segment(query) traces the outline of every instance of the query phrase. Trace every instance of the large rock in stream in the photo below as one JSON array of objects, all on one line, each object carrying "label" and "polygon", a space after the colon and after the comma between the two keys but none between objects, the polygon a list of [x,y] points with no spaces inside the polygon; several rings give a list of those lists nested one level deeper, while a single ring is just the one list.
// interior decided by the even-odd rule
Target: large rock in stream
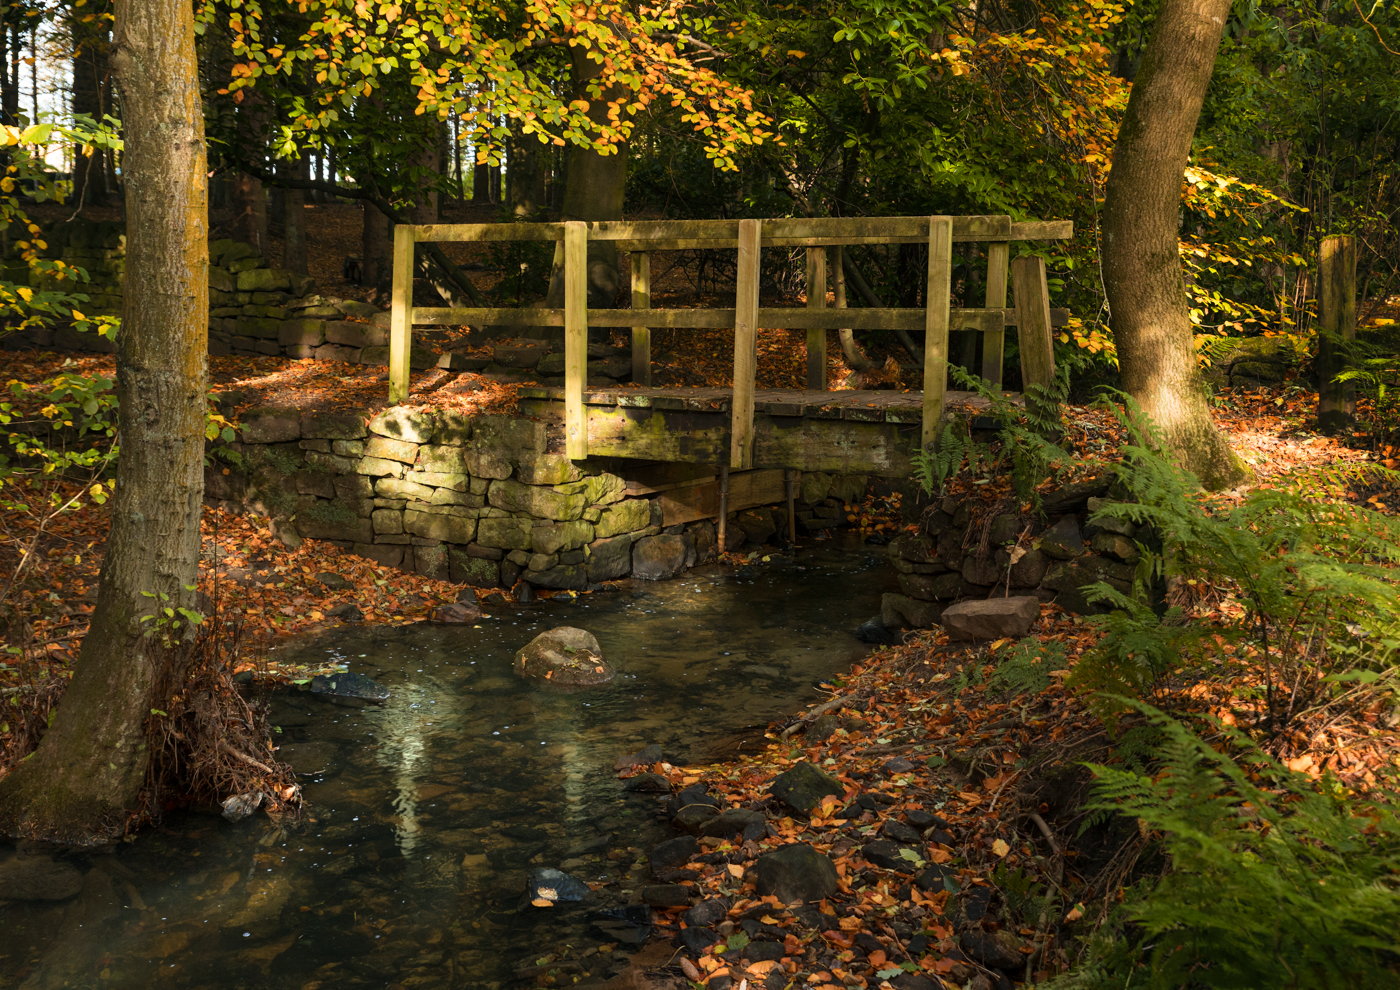
[{"label": "large rock in stream", "polygon": [[615,672],[603,657],[600,645],[592,634],[579,628],[562,626],[540,634],[516,654],[515,671],[519,676],[558,687],[571,688],[589,687],[605,684],[613,679]]}]

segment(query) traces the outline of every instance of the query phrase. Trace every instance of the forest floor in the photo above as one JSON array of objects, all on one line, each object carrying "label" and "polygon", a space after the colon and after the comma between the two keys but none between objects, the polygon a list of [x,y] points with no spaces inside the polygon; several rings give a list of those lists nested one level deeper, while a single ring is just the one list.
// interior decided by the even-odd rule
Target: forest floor
[{"label": "forest floor", "polygon": [[[1063,680],[1099,636],[1095,627],[1046,604],[1032,633],[1058,664],[1041,690],[1012,697],[988,683],[989,674],[1015,643],[956,646],[938,631],[911,633],[902,645],[879,649],[830,685],[821,712],[774,723],[765,752],[701,767],[641,766],[622,774],[658,773],[675,789],[703,785],[722,805],[763,809],[775,834],[743,844],[704,838],[691,863],[695,893],[727,897],[726,913],[711,923],[724,940],[695,954],[648,952],[648,980],[715,987],[892,987],[922,990],[942,978],[983,988],[1006,986],[1008,972],[1035,979],[1063,970],[1073,957],[1075,939],[1101,922],[1149,848],[1150,836],[1093,829],[1079,834],[1090,777],[1082,763],[1110,760],[1116,736]],[[313,539],[289,550],[254,518],[210,509],[204,513],[200,590],[209,596],[213,621],[239,624],[248,664],[262,677],[291,680],[317,673],[314,669],[278,670],[259,660],[262,643],[326,626],[335,607],[353,602],[368,623],[417,623],[474,589],[390,570]],[[13,574],[25,548],[30,561],[4,601],[11,655],[0,664],[0,707],[23,696],[27,686],[69,676],[93,609],[108,523],[108,508],[87,501],[53,518],[31,548],[40,508],[0,518],[0,573]],[[1256,472],[1249,488],[1283,486],[1300,470],[1334,471],[1333,497],[1394,513],[1400,494],[1377,483],[1355,484],[1341,469],[1350,464],[1395,464],[1395,451],[1358,435],[1329,437],[1311,429],[1315,393],[1290,382],[1218,389],[1213,414],[1234,449]],[[1289,767],[1362,794],[1391,783],[1400,767],[1396,734],[1378,732],[1378,706],[1342,708],[1299,728],[1276,753]],[[379,369],[267,358],[213,358],[210,386],[242,392],[247,401],[370,406],[386,387]],[[754,892],[751,873],[758,855],[794,840],[809,842],[836,863],[841,889],[820,904],[818,926]],[[1239,686],[1257,684],[1263,673],[1221,636],[1214,677],[1174,688],[1166,702],[1177,712],[1246,722],[1256,715]],[[677,385],[724,384],[728,361],[723,335],[689,333],[657,349]],[[414,376],[415,392],[479,412],[513,412],[515,388],[468,373],[443,375],[434,370]],[[819,766],[845,788],[805,816],[782,810],[765,791],[776,775],[803,761]],[[1115,420],[1101,408],[1067,405],[1063,446],[1082,460],[1113,459],[1123,438]],[[0,353],[4,380],[37,381],[62,369],[111,374],[112,358],[31,353]],[[770,388],[798,382],[804,366],[800,340],[774,332],[764,375]],[[896,499],[871,499],[850,512],[862,533],[887,533],[901,525]],[[1201,594],[1191,606],[1194,621],[1226,627],[1238,619],[1238,606],[1225,594]],[[907,843],[910,829],[920,832],[910,864],[872,862],[863,850],[879,837]],[[336,285],[330,252],[312,253],[321,291],[351,294],[353,287]],[[681,909],[658,911],[663,934],[681,933]],[[0,727],[0,767],[22,756],[7,743],[8,725]],[[339,217],[340,243],[358,243],[358,227]]]}]

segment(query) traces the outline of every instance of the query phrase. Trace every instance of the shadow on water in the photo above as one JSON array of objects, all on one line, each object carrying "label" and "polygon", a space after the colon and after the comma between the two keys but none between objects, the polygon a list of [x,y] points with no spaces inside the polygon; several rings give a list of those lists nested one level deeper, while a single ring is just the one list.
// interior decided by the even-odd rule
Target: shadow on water
[{"label": "shadow on water", "polygon": [[[233,825],[206,814],[178,813],[113,853],[75,859],[84,874],[81,894],[64,903],[0,905],[0,986],[253,988],[513,986],[522,967],[549,955],[578,964],[565,981],[584,972],[605,975],[626,960],[617,936],[590,925],[590,910],[622,904],[647,878],[646,852],[670,832],[656,817],[656,796],[624,794],[612,768],[618,756],[655,741],[676,762],[700,757],[736,730],[786,714],[817,697],[814,685],[866,652],[851,631],[876,610],[890,582],[882,551],[847,538],[759,566],[743,581],[718,568],[699,569],[671,582],[635,583],[619,593],[499,609],[477,627],[343,627],[281,646],[282,658],[334,656],[392,689],[383,706],[351,707],[302,693],[278,693],[271,703],[282,754],[302,776],[310,807],[300,821],[279,827],[260,815]],[[539,632],[561,624],[592,630],[619,673],[613,684],[581,694],[554,693],[527,686],[511,673],[512,653]],[[529,869],[555,866],[602,885],[588,909],[531,908],[523,895]]]}]

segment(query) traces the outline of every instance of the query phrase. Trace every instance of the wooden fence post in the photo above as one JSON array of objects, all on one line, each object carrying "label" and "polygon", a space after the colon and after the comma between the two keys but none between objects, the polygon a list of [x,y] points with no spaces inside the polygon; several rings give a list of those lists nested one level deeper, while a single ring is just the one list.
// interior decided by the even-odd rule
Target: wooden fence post
[{"label": "wooden fence post", "polygon": [[732,414],[730,465],[732,469],[744,470],[752,467],[752,454],[757,325],[759,302],[759,280],[761,257],[761,221],[747,219],[739,221]]},{"label": "wooden fence post", "polygon": [[413,321],[414,231],[412,225],[396,225],[394,229],[391,307],[389,377],[389,404],[398,404],[407,400],[409,393],[411,338]]},{"label": "wooden fence post", "polygon": [[583,397],[587,379],[588,340],[587,291],[587,223],[580,221],[569,221],[564,224],[565,301],[564,314],[565,342],[565,401],[566,455],[573,460],[586,459],[588,450],[587,423]]},{"label": "wooden fence post", "polygon": [[1319,268],[1320,339],[1317,363],[1319,376],[1318,421],[1320,429],[1331,431],[1345,429],[1353,424],[1356,411],[1355,385],[1351,382],[1338,382],[1333,379],[1351,364],[1350,343],[1356,335],[1356,277],[1357,251],[1355,239],[1347,234],[1325,237],[1320,244]]},{"label": "wooden fence post", "polygon": [[[632,326],[631,331],[632,383],[646,387],[651,387],[650,341],[648,326]],[[632,252],[631,257],[631,305],[633,309],[651,309],[650,279],[650,254],[646,252]]]},{"label": "wooden fence post", "polygon": [[951,289],[952,218],[947,216],[932,216],[929,221],[929,248],[926,305],[923,405],[921,444],[925,448],[936,440],[941,430],[946,388]]},{"label": "wooden fence post", "polygon": [[[1053,385],[1055,371],[1054,367],[1052,330],[1045,262],[1041,257],[1016,258],[1011,265],[1024,393],[1029,407],[1032,402],[1030,387],[1035,384],[1047,389]],[[1036,403],[1042,415],[1052,418],[1059,418],[1058,405],[1050,406],[1041,401]]]},{"label": "wooden fence post", "polygon": [[[826,391],[827,360],[826,345],[827,332],[823,329],[809,329],[807,333],[806,386],[809,390]],[[826,304],[827,274],[827,251],[824,247],[807,248],[807,307],[811,309],[824,309]]]},{"label": "wooden fence post", "polygon": [[[988,245],[985,309],[1004,309],[1007,304],[1007,292],[1010,242],[993,242]],[[999,329],[983,332],[983,358],[981,376],[1000,390],[1003,380],[1004,346],[1004,326]]]}]

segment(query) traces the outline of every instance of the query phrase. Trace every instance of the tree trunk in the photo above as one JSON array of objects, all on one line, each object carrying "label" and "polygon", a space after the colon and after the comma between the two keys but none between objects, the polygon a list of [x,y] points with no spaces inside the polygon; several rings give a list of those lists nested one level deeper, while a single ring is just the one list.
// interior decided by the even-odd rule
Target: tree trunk
[{"label": "tree trunk", "polygon": [[361,285],[387,291],[391,281],[391,244],[389,219],[377,208],[369,202],[363,202]]},{"label": "tree trunk", "polygon": [[519,218],[532,218],[545,210],[545,174],[544,147],[535,136],[523,134],[517,121],[513,122],[508,140],[506,185],[508,205],[513,216]]},{"label": "tree trunk", "polygon": [[[567,175],[559,220],[614,221],[622,219],[626,184],[628,146],[623,142],[606,155],[578,145],[570,146],[567,161]],[[616,247],[610,242],[590,240],[588,244],[588,307],[604,309],[614,307],[620,284]],[[599,74],[602,67],[587,57],[587,49],[573,46],[570,50],[575,99],[588,99],[585,90],[586,83]],[[556,248],[547,301],[548,308],[564,308],[563,245],[560,241]],[[590,100],[589,116],[600,122],[607,122],[606,99]],[[534,335],[544,339],[563,340],[563,328],[535,328]],[[620,94],[608,93],[609,98]]]},{"label": "tree trunk", "polygon": [[268,239],[267,232],[268,224],[265,192],[261,180],[242,172],[235,172],[229,184],[234,214],[232,239],[250,244],[261,253],[266,253]]},{"label": "tree trunk", "polygon": [[[73,54],[71,64],[72,78],[71,107],[73,113],[86,115],[100,123],[106,110],[103,103],[104,85],[107,74],[110,42],[106,20],[99,16],[104,5],[98,4],[90,7],[77,8],[70,13],[70,31]],[[83,204],[105,204],[107,200],[105,154],[103,149],[95,148],[85,156],[81,145],[75,145],[73,175],[75,197]]]},{"label": "tree trunk", "polygon": [[1104,208],[1102,270],[1124,385],[1159,431],[1164,449],[1211,489],[1229,488],[1249,475],[1213,422],[1196,358],[1178,249],[1181,186],[1198,118],[1230,6],[1229,0],[1164,0],[1137,75],[1113,155]]},{"label": "tree trunk", "polygon": [[208,295],[206,161],[192,5],[180,0],[118,0],[111,60],[126,113],[125,171],[128,215],[127,283],[116,375],[122,448],[97,604],[71,681],[53,723],[34,754],[0,782],[0,830],[66,843],[107,842],[120,835],[140,793],[149,765],[145,723],[155,699],[151,692],[175,654],[144,634],[139,618],[156,610],[153,600],[173,608],[192,606],[199,558],[207,362]]},{"label": "tree trunk", "polygon": [[[298,189],[283,189],[284,221],[284,245],[283,268],[290,273],[303,275],[308,274],[308,263],[305,236],[305,191]],[[284,164],[293,179],[308,179],[308,160],[304,155],[292,162]]]}]

